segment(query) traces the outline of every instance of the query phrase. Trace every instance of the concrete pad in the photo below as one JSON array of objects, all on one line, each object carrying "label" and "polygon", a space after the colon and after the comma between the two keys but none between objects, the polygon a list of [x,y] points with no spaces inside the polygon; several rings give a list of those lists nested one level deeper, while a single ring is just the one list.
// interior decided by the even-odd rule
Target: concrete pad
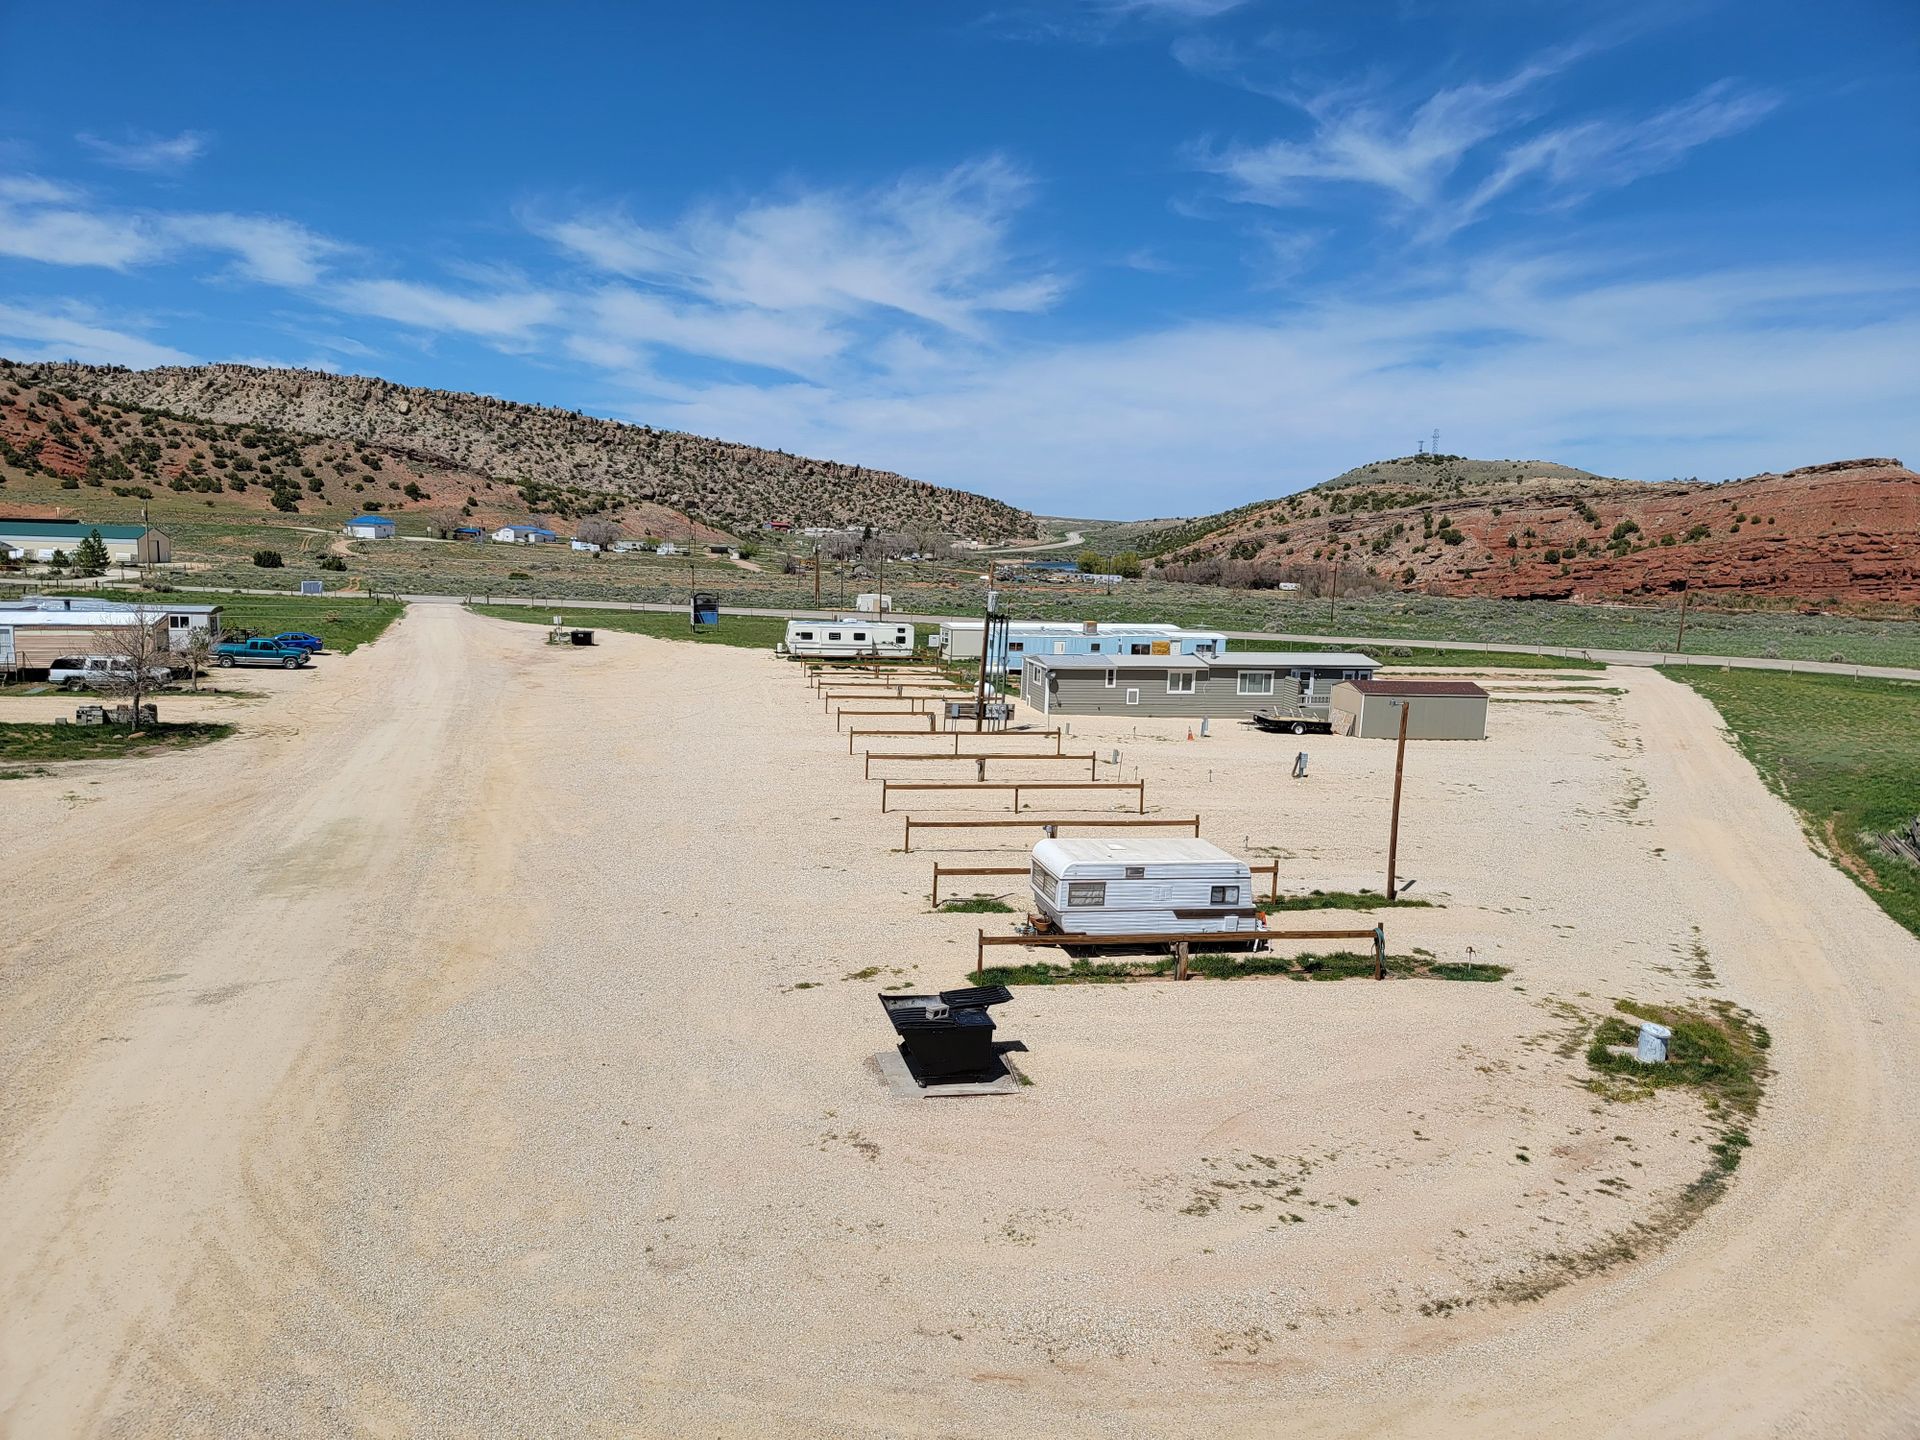
[{"label": "concrete pad", "polygon": [[1010,1095],[1022,1088],[1022,1080],[1005,1054],[998,1058],[1003,1073],[991,1081],[945,1084],[922,1087],[914,1079],[903,1057],[897,1049],[889,1049],[876,1055],[873,1062],[883,1083],[894,1099],[918,1099]]}]

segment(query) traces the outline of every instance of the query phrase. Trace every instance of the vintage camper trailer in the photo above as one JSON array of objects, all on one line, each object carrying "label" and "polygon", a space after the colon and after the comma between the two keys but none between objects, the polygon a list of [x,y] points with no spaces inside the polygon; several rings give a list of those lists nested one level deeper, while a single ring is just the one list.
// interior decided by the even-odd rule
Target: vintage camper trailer
[{"label": "vintage camper trailer", "polygon": [[1030,880],[1036,913],[1065,933],[1097,935],[1247,932],[1259,929],[1249,865],[1208,842],[1192,838],[1090,839],[1045,839],[1033,847]]},{"label": "vintage camper trailer", "polygon": [[911,657],[915,650],[916,634],[913,626],[870,616],[854,616],[822,621],[796,620],[788,622],[782,647],[783,654],[804,658]]}]

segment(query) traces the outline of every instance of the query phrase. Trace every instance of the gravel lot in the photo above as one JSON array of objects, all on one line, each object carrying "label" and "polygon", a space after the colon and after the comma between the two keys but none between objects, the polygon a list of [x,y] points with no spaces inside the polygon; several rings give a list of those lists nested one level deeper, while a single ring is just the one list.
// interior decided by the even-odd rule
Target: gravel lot
[{"label": "gravel lot", "polygon": [[[1504,984],[1249,981],[1024,989],[999,1015],[1034,1083],[1014,1096],[928,1103],[889,1099],[871,1062],[891,1042],[875,990],[963,983],[984,917],[928,913],[930,863],[1017,863],[1030,834],[900,844],[900,829],[795,671],[763,654],[605,634],[594,650],[546,649],[538,629],[419,605],[382,642],[308,673],[246,675],[238,738],[203,750],[7,783],[0,797],[8,935],[0,979],[0,1432],[10,1435],[1216,1436],[1545,1433],[1910,1435],[1920,1428],[1919,947],[1819,858],[1719,735],[1705,702],[1653,673],[1608,674],[1625,695],[1555,693],[1495,704],[1489,742],[1411,748],[1401,869],[1439,909],[1386,912],[1391,947],[1513,966]],[[1202,815],[1208,839],[1282,864],[1282,889],[1380,886],[1391,745],[1081,719],[1068,748],[1118,749],[1158,815]],[[1491,1288],[1628,1231],[1701,1171],[1710,1128],[1685,1094],[1627,1106],[1596,1099],[1567,1040],[1620,997],[1733,999],[1771,1028],[1777,1076],[1731,1195],[1667,1248],[1522,1306],[1494,1302]],[[1004,808],[1008,797],[931,795],[912,814]],[[1047,812],[1113,813],[1105,796],[1033,798]]]}]

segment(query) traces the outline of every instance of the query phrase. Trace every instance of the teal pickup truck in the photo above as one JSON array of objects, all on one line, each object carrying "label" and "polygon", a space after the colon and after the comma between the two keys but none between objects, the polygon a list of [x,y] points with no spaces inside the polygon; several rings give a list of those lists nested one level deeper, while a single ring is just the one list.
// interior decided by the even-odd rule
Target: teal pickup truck
[{"label": "teal pickup truck", "polygon": [[214,664],[224,667],[239,665],[272,665],[290,669],[307,665],[311,657],[305,649],[280,644],[271,639],[251,638],[243,641],[224,642],[213,647]]}]

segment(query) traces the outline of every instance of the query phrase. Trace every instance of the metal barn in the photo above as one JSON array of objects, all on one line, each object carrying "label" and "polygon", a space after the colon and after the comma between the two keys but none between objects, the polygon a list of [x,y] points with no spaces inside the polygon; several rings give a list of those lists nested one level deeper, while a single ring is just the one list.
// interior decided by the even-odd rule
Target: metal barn
[{"label": "metal barn", "polygon": [[1366,679],[1342,682],[1333,688],[1330,713],[1335,732],[1363,738],[1394,739],[1398,737],[1402,707],[1407,708],[1407,738],[1423,740],[1485,740],[1489,694],[1474,682],[1459,680]]}]

